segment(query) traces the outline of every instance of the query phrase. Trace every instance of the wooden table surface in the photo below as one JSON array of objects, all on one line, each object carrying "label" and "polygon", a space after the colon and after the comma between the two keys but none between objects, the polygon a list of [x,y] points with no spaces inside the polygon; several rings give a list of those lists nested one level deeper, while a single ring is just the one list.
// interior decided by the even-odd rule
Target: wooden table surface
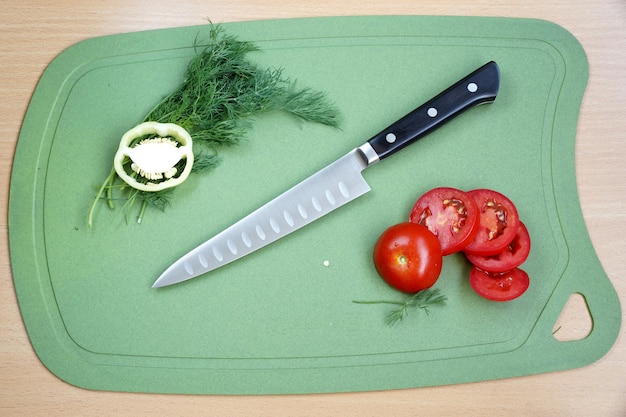
[{"label": "wooden table surface", "polygon": [[[376,2],[360,0],[247,0],[179,0],[175,2],[139,0],[45,0],[0,0],[0,201],[0,401],[0,415],[134,415],[307,416],[440,416],[626,416],[626,339],[622,333],[615,346],[599,361],[580,369],[526,377],[459,385],[380,392],[289,396],[199,396],[116,393],[82,390],[59,380],[41,364],[31,346],[21,318],[14,290],[9,259],[7,213],[10,176],[15,147],[23,118],[36,84],[45,68],[60,52],[78,41],[97,36],[143,30],[203,24],[208,17],[215,22],[339,15],[454,15],[540,18],[552,21],[568,29],[583,45],[589,60],[590,76],[579,119],[576,148],[577,179],[583,213],[594,246],[604,268],[620,296],[622,305],[626,306],[626,241],[623,228],[626,223],[626,116],[626,0],[472,0],[380,0]],[[575,331],[585,325],[576,318],[563,318],[561,327]]]}]

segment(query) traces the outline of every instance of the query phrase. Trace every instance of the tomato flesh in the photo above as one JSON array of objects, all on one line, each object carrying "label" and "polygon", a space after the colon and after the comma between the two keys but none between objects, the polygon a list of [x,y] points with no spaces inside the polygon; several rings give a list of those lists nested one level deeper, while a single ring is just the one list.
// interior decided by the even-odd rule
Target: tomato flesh
[{"label": "tomato flesh", "polygon": [[431,287],[437,280],[441,272],[443,261],[441,246],[437,237],[424,226],[409,222],[405,222],[390,227],[383,232],[375,244],[373,255],[375,266],[380,276],[391,286],[403,292],[414,293]]},{"label": "tomato flesh", "polygon": [[431,190],[422,195],[416,202],[410,214],[410,222],[426,226],[438,239],[441,245],[444,256],[459,252],[475,239],[480,219],[478,207],[472,196],[461,190],[449,187],[439,187]]},{"label": "tomato flesh", "polygon": [[474,265],[483,270],[496,273],[500,272],[504,272],[520,266],[529,256],[531,244],[529,233],[525,225],[520,220],[517,232],[511,243],[504,248],[501,252],[494,255],[485,256],[466,254],[467,259]]},{"label": "tomato flesh", "polygon": [[476,293],[485,298],[494,301],[509,301],[519,297],[528,289],[530,282],[528,274],[523,270],[518,268],[502,273],[493,273],[482,270],[474,266],[470,272],[470,285]]},{"label": "tomato flesh", "polygon": [[511,200],[502,194],[493,190],[483,189],[476,189],[468,192],[474,199],[479,209],[480,215],[478,230],[474,239],[463,251],[467,254],[485,256],[495,255],[503,251],[513,240],[517,232],[520,223],[517,209]]}]

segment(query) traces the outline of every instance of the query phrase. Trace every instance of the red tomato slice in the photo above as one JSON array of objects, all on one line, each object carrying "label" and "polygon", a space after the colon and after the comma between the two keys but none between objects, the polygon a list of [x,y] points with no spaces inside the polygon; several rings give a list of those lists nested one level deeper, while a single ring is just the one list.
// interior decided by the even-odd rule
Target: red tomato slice
[{"label": "red tomato slice", "polygon": [[487,299],[495,301],[509,301],[519,297],[528,289],[530,282],[528,275],[526,272],[518,268],[502,273],[491,273],[480,269],[474,266],[470,272],[470,284],[476,293]]},{"label": "red tomato slice", "polygon": [[405,222],[390,227],[383,232],[377,241],[373,253],[375,266],[380,276],[391,286],[403,292],[414,293],[430,287],[436,282],[441,272],[443,262],[441,248],[438,240],[426,227],[409,222]]},{"label": "red tomato slice", "polygon": [[467,192],[474,198],[480,212],[480,222],[477,233],[473,241],[464,249],[465,253],[470,254],[484,256],[489,256],[497,254],[502,251],[511,243],[517,232],[520,222],[517,210],[512,201],[501,193],[492,190],[484,189],[478,189]]},{"label": "red tomato slice", "polygon": [[444,256],[463,250],[475,237],[478,230],[479,218],[479,210],[473,198],[466,192],[451,187],[439,187],[431,190],[422,195],[416,202],[410,214],[410,222],[426,226],[439,240]]},{"label": "red tomato slice", "polygon": [[510,244],[505,247],[503,251],[495,255],[485,256],[466,254],[467,259],[475,266],[483,270],[495,273],[508,271],[521,265],[528,257],[530,252],[531,242],[529,234],[525,225],[520,221],[517,233]]}]

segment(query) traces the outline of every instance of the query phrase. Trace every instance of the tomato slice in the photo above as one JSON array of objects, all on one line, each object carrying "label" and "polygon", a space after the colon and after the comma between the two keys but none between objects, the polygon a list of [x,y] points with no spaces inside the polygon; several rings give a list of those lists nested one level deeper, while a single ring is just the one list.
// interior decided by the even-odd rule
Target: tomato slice
[{"label": "tomato slice", "polygon": [[410,222],[426,226],[439,239],[444,256],[463,250],[475,237],[478,230],[479,218],[479,211],[473,197],[464,191],[449,187],[439,187],[431,190],[422,195],[416,202],[410,214]]},{"label": "tomato slice", "polygon": [[528,289],[530,282],[528,274],[521,269],[515,268],[509,271],[501,273],[493,273],[482,270],[474,266],[470,272],[470,284],[474,291],[481,296],[487,299],[495,301],[509,301],[519,297]]},{"label": "tomato slice", "polygon": [[501,252],[511,243],[517,232],[520,222],[517,209],[511,200],[499,192],[487,189],[476,189],[468,192],[474,199],[479,209],[480,215],[480,222],[477,233],[474,239],[463,251],[467,254],[486,256],[495,255]]},{"label": "tomato slice", "polygon": [[521,265],[528,257],[530,252],[531,242],[529,234],[525,225],[520,220],[517,232],[511,243],[504,248],[500,253],[494,255],[486,256],[473,255],[466,253],[467,259],[474,265],[483,270],[496,273],[503,272],[513,269]]}]

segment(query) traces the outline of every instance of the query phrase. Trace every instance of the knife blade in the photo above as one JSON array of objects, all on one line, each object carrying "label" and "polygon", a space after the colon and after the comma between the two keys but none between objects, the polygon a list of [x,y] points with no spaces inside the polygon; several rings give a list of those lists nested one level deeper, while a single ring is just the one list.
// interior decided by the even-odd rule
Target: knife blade
[{"label": "knife blade", "polygon": [[370,188],[361,173],[364,169],[388,157],[436,129],[468,109],[480,104],[493,102],[498,94],[500,82],[500,72],[497,64],[491,60],[374,136],[362,145],[352,150],[344,156],[304,180],[183,256],[166,269],[153,284],[152,288],[164,287],[194,278],[225,265],[265,246],[329,213],[368,192]]}]

